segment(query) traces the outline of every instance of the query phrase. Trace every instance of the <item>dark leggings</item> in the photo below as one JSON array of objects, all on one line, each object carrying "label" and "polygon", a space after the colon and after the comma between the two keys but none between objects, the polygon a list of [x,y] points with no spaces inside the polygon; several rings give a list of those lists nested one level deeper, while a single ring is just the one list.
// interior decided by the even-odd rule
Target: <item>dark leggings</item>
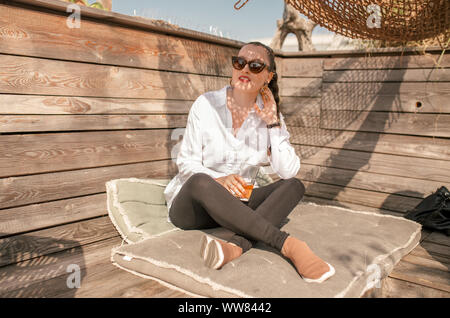
[{"label": "dark leggings", "polygon": [[195,173],[183,185],[173,202],[169,212],[170,219],[175,226],[185,230],[195,230],[212,228],[221,226],[235,233],[229,241],[241,247],[246,253],[258,240],[281,251],[284,242],[289,233],[279,230],[280,225],[303,197],[305,190],[303,183],[298,178],[282,179],[268,185],[254,189],[248,202],[244,202],[235,197],[227,190],[210,176],[204,173]]}]

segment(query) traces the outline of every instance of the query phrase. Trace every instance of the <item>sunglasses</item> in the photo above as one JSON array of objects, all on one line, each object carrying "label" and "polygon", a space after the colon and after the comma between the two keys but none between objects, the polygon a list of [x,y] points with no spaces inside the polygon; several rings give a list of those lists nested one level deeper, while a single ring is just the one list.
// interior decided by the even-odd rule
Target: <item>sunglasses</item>
[{"label": "sunglasses", "polygon": [[260,73],[267,65],[263,62],[261,62],[257,60],[248,61],[244,58],[242,57],[232,56],[232,66],[237,70],[242,70],[245,66],[247,63],[249,66],[249,70],[253,73]]}]

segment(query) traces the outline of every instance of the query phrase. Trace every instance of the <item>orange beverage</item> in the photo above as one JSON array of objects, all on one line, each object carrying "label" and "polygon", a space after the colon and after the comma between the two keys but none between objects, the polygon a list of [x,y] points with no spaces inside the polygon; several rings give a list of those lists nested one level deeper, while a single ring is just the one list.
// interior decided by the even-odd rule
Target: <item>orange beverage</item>
[{"label": "orange beverage", "polygon": [[249,199],[250,197],[254,186],[252,184],[248,184],[244,186],[245,192],[245,193],[243,197],[244,198]]}]

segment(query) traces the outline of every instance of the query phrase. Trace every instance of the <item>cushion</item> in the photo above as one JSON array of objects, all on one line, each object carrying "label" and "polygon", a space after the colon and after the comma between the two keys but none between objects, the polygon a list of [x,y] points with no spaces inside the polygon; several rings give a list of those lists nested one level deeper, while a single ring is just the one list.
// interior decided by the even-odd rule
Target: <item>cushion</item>
[{"label": "cushion", "polygon": [[208,230],[174,231],[133,244],[121,246],[112,250],[111,258],[114,265],[139,276],[156,280],[166,285],[195,296],[214,297],[360,297],[369,289],[380,286],[378,283],[391,272],[395,264],[418,244],[421,236],[421,224],[399,217],[369,212],[355,211],[339,207],[300,202],[292,211],[282,229],[294,236],[307,242],[311,249],[320,257],[334,266],[336,274],[321,284],[307,283],[299,276],[291,262],[274,249],[262,243],[258,243],[255,247],[218,270],[207,268],[200,257],[200,237],[205,233],[225,240],[233,234],[224,228],[216,228]]},{"label": "cushion", "polygon": [[[106,182],[107,196],[107,204],[108,214],[115,227],[123,239],[128,243],[134,243],[147,238],[162,234],[168,231],[177,230],[168,219],[168,212],[167,205],[165,200],[164,191],[171,179],[155,179],[121,178]],[[257,174],[256,181],[259,186],[266,186],[274,181],[262,166]]]},{"label": "cushion", "polygon": [[128,243],[133,243],[177,229],[173,224],[168,221],[168,212],[164,194],[165,188],[171,179],[148,179],[124,178],[122,179],[117,179],[106,182],[107,196],[107,204],[108,214],[112,222],[124,240]]}]

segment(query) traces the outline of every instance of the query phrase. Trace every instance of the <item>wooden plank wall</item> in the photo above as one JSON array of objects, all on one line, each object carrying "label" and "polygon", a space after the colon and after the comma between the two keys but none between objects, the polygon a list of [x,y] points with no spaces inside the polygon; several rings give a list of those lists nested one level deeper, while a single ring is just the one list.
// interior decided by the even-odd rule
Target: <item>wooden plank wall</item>
[{"label": "wooden plank wall", "polygon": [[[188,112],[194,100],[204,92],[221,88],[228,83],[231,72],[230,56],[237,53],[238,48],[221,44],[156,32],[83,16],[81,28],[68,28],[66,24],[67,12],[0,1],[0,287],[0,295],[40,296],[43,292],[40,287],[27,294],[18,293],[21,287],[39,284],[48,277],[48,269],[39,273],[39,266],[52,265],[56,276],[67,276],[65,269],[66,259],[76,260],[82,269],[87,268],[89,259],[89,246],[103,247],[107,242],[119,244],[118,235],[107,215],[105,181],[126,177],[147,178],[175,176],[177,169],[171,158],[171,149],[180,140],[172,135],[176,128],[185,128]],[[36,265],[27,280],[19,279],[18,269],[31,263]],[[67,288],[63,279],[61,289],[67,296]]]},{"label": "wooden plank wall", "polygon": [[283,112],[290,115],[289,125],[292,136],[291,140],[302,160],[302,167],[298,176],[307,186],[307,196],[311,199],[323,199],[403,213],[417,205],[421,199],[435,191],[441,185],[450,186],[450,54],[444,54],[438,68],[435,63],[441,56],[437,54],[408,53],[360,55],[288,57],[283,58],[282,98],[284,99]]}]

